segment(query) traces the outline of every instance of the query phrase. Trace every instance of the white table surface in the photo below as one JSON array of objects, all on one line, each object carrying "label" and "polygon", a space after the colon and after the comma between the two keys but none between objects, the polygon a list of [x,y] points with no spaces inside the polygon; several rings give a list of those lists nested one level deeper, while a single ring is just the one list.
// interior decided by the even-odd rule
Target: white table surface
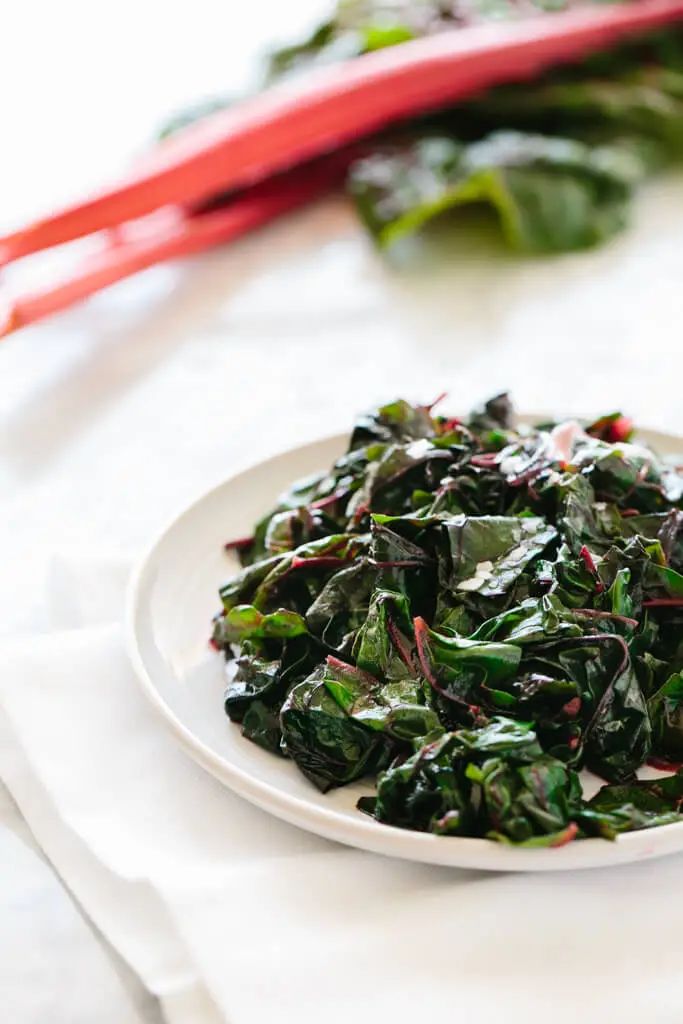
[{"label": "white table surface", "polygon": [[[38,578],[50,549],[140,549],[173,512],[240,464],[321,433],[345,428],[357,408],[400,394],[425,401],[446,388],[457,410],[507,386],[522,407],[590,414],[620,406],[650,427],[683,431],[680,391],[683,175],[672,175],[646,190],[636,205],[633,230],[602,251],[545,261],[514,260],[489,241],[462,232],[455,240],[436,237],[419,262],[411,251],[389,266],[374,253],[341,199],[331,199],[234,247],[184,265],[155,269],[50,322],[18,334],[0,348],[0,558],[0,628],[4,633],[43,628]],[[7,229],[113,175],[141,148],[164,113],[186,100],[246,83],[257,52],[269,39],[284,38],[323,4],[318,0],[253,5],[198,0],[186,5],[122,2],[97,5],[71,0],[55,5],[26,0],[13,8],[0,66],[0,90],[5,98],[0,227]],[[6,1018],[15,1024],[158,1021],[155,1003],[83,919],[37,851],[8,795],[0,793],[0,981]],[[3,276],[3,288],[59,271],[68,257],[59,254]]]}]

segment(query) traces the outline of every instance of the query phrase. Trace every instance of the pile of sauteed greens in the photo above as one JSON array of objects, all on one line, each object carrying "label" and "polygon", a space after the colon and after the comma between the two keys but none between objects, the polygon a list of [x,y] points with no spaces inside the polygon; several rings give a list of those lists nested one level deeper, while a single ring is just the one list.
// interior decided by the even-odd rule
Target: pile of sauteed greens
[{"label": "pile of sauteed greens", "polygon": [[[362,220],[381,248],[464,206],[483,207],[494,213],[505,241],[512,249],[529,254],[577,250],[602,243],[626,227],[636,186],[658,170],[679,159],[683,148],[683,32],[676,25],[570,66],[555,69],[532,82],[498,87],[473,100],[394,129],[362,145],[351,164],[346,185]],[[335,12],[304,41],[272,55],[266,81],[303,72],[312,66],[350,58],[426,35],[482,22],[553,13],[575,5],[565,0],[406,0],[339,0]],[[165,131],[175,130],[228,102],[215,99],[174,119]]]},{"label": "pile of sauteed greens", "polygon": [[[242,567],[220,590],[223,609],[214,622],[213,643],[228,659],[227,714],[251,741],[288,758],[322,791],[376,775],[376,796],[360,800],[360,807],[381,822],[442,835],[473,836],[532,846],[558,846],[576,837],[603,836],[680,821],[683,789],[683,705],[683,471],[631,438],[631,422],[616,413],[582,426],[575,420],[532,428],[516,424],[508,398],[500,394],[463,420],[437,415],[432,408],[398,400],[358,418],[346,451],[329,470],[295,484],[256,526],[253,536],[227,545],[238,552]],[[592,799],[584,799],[577,771],[585,767],[607,782]],[[639,782],[635,772],[647,762],[670,773]]]}]

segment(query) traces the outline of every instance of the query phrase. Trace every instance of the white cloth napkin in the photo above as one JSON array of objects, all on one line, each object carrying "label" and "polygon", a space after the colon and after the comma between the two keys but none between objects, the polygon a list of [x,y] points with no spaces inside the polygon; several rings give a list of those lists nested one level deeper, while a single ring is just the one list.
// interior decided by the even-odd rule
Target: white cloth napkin
[{"label": "white cloth napkin", "polygon": [[253,1024],[276,1020],[281,1024],[364,1024],[378,1020],[410,1024],[418,1018],[484,1024],[615,1020],[623,1024],[680,1022],[680,965],[683,948],[682,856],[615,869],[544,875],[499,875],[435,868],[394,861],[333,844],[276,821],[232,795],[179,752],[140,694],[124,653],[119,626],[125,570],[119,562],[54,563],[50,581],[53,633],[5,642],[0,649],[0,772],[50,860],[87,912],[160,1000],[169,1024]]}]

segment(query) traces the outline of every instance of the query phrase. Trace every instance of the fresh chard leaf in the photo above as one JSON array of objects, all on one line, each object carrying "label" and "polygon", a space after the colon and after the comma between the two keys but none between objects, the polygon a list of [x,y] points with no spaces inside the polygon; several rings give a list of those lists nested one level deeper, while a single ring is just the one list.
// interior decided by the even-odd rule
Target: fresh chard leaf
[{"label": "fresh chard leaf", "polygon": [[466,204],[489,204],[495,211],[506,241],[513,249],[533,253],[580,249],[605,241],[624,227],[631,190],[643,174],[642,164],[633,153],[616,145],[591,147],[575,139],[538,135],[508,130],[496,132],[478,141],[466,145],[448,136],[420,137],[406,144],[382,148],[354,165],[348,184],[361,218],[381,246],[387,246],[445,212]]},{"label": "fresh chard leaf", "polygon": [[678,149],[683,143],[683,73],[670,68],[658,67],[652,60],[623,77],[592,76],[589,66],[581,77],[575,72],[529,85],[509,86],[496,90],[472,105],[482,119],[498,122],[509,120],[530,130],[542,130],[554,121],[561,121],[565,127],[581,136],[613,136],[635,140],[641,137],[655,144],[641,149],[641,159],[657,160],[661,153],[658,143],[668,149]]},{"label": "fresh chard leaf", "polygon": [[[351,58],[377,49],[400,44],[414,38],[467,25],[520,18],[520,7],[514,0],[471,0],[464,17],[441,0],[339,0],[328,17],[301,42],[275,51],[270,58],[269,77],[276,77],[323,64]],[[533,0],[526,14],[561,11],[571,6],[571,0]],[[670,64],[676,59],[678,51],[660,46],[663,56],[669,57]],[[604,57],[602,64],[594,69],[595,60],[586,67],[589,72],[604,71]],[[620,71],[623,59],[608,64],[610,70],[615,62]]]}]

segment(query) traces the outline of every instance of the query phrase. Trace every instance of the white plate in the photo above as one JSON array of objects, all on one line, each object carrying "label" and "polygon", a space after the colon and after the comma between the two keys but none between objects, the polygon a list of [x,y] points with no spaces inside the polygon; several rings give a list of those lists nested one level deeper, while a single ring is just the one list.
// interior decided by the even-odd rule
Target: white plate
[{"label": "white plate", "polygon": [[[382,854],[442,865],[506,871],[557,870],[615,864],[665,855],[683,849],[683,823],[626,834],[613,843],[598,839],[580,840],[558,849],[520,849],[481,839],[434,836],[379,824],[356,810],[358,796],[372,791],[372,785],[354,784],[322,795],[302,776],[292,762],[267,753],[242,737],[238,726],[230,723],[223,711],[224,665],[222,656],[212,651],[208,643],[211,619],[220,606],[217,589],[237,565],[222,549],[226,539],[250,533],[253,523],[274,504],[276,498],[294,479],[327,467],[344,449],[345,437],[323,439],[275,457],[242,472],[206,494],[173,521],[149,550],[130,583],[127,608],[127,640],[131,659],[148,698],[181,747],[203,767],[237,794],[288,822],[334,840]],[[646,433],[643,437],[662,452],[681,451],[683,441],[666,435]]]}]

